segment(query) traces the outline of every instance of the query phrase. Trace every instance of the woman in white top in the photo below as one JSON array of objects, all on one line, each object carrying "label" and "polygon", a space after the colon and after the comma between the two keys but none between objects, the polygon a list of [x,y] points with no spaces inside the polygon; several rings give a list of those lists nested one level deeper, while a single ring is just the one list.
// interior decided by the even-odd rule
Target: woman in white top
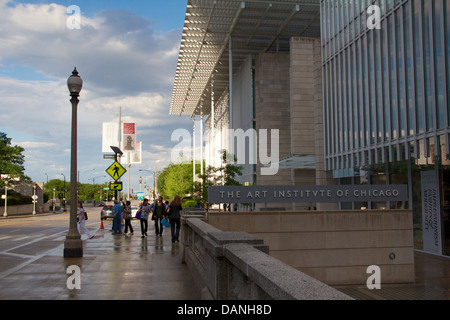
[{"label": "woman in white top", "polygon": [[78,209],[77,213],[78,219],[78,225],[77,223],[78,231],[79,233],[83,232],[87,235],[89,239],[92,239],[94,237],[86,227],[85,224],[86,217],[85,214],[85,210],[84,210],[81,202],[79,203],[78,204]]}]

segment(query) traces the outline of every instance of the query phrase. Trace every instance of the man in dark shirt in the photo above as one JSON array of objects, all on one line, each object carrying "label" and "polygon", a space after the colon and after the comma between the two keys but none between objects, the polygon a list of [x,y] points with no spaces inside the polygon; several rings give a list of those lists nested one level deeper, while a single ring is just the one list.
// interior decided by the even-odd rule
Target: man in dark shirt
[{"label": "man in dark shirt", "polygon": [[161,222],[161,221],[164,217],[165,211],[165,205],[163,201],[163,197],[159,196],[154,207],[154,211],[155,221],[154,219],[155,225],[155,230],[156,236],[162,236],[163,230],[163,226]]}]

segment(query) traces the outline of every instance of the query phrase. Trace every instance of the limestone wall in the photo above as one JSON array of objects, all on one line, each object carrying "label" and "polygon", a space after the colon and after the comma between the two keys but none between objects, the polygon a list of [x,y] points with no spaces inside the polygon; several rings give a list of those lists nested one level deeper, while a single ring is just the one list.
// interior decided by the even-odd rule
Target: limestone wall
[{"label": "limestone wall", "polygon": [[182,240],[183,252],[182,259],[187,265],[197,284],[202,289],[202,299],[227,300],[264,300],[268,299],[287,300],[318,300],[333,299],[346,300],[351,298],[339,291],[293,268],[275,258],[268,255],[268,248],[261,239],[244,232],[223,232],[198,218],[192,217],[182,217]]},{"label": "limestone wall", "polygon": [[264,240],[265,244],[269,246],[270,255],[303,272],[330,285],[365,284],[369,276],[366,269],[373,264],[381,268],[381,283],[414,283],[414,258],[412,212],[407,210],[368,210],[366,211],[314,211],[292,212],[250,212],[208,213],[208,222],[215,227],[223,231],[244,231]]}]

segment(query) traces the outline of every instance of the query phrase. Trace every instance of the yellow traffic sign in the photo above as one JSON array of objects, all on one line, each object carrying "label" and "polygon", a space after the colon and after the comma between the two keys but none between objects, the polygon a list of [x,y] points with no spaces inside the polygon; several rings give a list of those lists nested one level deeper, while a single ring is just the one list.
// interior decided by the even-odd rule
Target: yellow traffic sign
[{"label": "yellow traffic sign", "polygon": [[122,182],[114,181],[116,182],[110,182],[110,190],[116,191],[114,190],[121,191],[123,190],[123,186]]},{"label": "yellow traffic sign", "polygon": [[105,171],[116,181],[120,179],[127,171],[120,163],[116,161]]}]

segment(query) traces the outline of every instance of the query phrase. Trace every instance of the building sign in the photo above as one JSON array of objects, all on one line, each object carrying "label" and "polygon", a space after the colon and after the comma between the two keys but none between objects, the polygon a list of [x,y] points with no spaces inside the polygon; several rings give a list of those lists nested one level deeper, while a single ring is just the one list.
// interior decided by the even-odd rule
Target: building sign
[{"label": "building sign", "polygon": [[383,201],[408,201],[408,196],[407,185],[330,185],[328,186],[212,186],[208,188],[208,195],[209,203],[274,203],[313,202],[318,203],[341,202]]},{"label": "building sign", "polygon": [[438,179],[435,171],[421,171],[422,211],[423,242],[424,251],[440,255],[442,254],[441,235],[440,203],[440,197],[438,185]]}]

